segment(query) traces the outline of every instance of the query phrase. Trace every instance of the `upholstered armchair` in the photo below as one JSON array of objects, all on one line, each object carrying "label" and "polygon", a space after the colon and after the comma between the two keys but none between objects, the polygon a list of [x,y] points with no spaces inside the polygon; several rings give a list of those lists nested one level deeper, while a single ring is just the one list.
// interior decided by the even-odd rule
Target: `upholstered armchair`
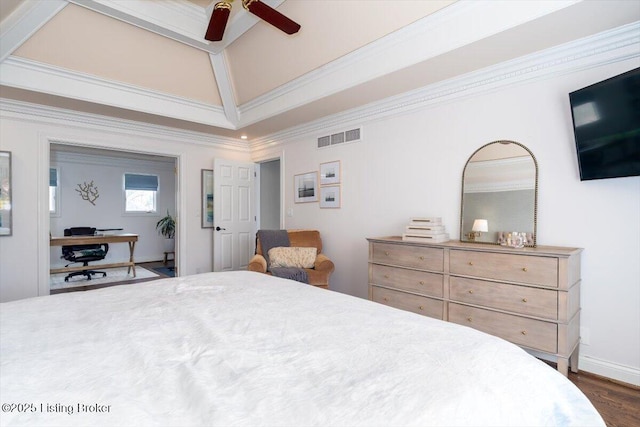
[{"label": "upholstered armchair", "polygon": [[[322,242],[319,231],[315,230],[288,230],[287,232],[289,237],[290,247],[316,247],[317,253],[313,268],[304,268],[307,273],[309,284],[319,287],[329,289],[329,277],[335,268],[334,264],[326,255],[322,253]],[[267,262],[263,254],[261,242],[258,237],[256,244],[256,253],[250,261],[247,270],[270,274],[267,270]]]}]

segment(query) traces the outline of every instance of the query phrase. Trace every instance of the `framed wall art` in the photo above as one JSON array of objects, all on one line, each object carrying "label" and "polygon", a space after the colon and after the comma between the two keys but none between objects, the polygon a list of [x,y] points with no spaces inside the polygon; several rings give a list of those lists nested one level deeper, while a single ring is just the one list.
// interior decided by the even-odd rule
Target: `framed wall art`
[{"label": "framed wall art", "polygon": [[317,171],[296,175],[294,177],[294,203],[318,202],[318,175]]},{"label": "framed wall art", "polygon": [[320,188],[320,208],[340,208],[341,204],[341,188],[338,184],[333,186],[324,186]]},{"label": "framed wall art", "polygon": [[201,228],[213,228],[214,212],[214,208],[213,204],[214,200],[214,179],[213,170],[202,169],[201,174]]},{"label": "framed wall art", "polygon": [[8,236],[12,235],[12,203],[11,160],[11,152],[7,151],[0,151],[0,236]]},{"label": "framed wall art", "polygon": [[341,165],[340,161],[331,161],[333,162],[322,163],[320,166],[320,185],[330,185],[337,184],[341,182]]}]

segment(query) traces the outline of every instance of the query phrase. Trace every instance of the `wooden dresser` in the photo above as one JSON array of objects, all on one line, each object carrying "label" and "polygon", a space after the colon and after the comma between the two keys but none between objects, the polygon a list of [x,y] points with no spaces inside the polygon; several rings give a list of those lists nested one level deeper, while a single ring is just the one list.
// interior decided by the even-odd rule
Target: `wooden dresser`
[{"label": "wooden dresser", "polygon": [[429,244],[404,241],[399,237],[369,238],[369,298],[374,301],[401,309],[468,326],[503,338],[527,349],[551,356],[557,360],[558,370],[566,376],[570,365],[573,372],[578,372],[580,297],[580,248],[542,247],[517,249],[495,245],[466,243],[458,241]]}]

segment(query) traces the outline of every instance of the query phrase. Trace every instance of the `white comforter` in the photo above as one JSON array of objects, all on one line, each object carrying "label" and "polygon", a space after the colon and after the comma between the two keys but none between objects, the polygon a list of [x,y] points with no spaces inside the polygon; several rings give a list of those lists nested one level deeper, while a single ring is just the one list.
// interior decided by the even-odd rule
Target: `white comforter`
[{"label": "white comforter", "polygon": [[503,340],[464,327],[405,312],[356,298],[249,271],[207,274],[30,299],[1,304],[0,375],[1,425],[22,425],[295,426],[394,426],[462,425],[518,426],[605,425],[586,397],[558,372]]}]

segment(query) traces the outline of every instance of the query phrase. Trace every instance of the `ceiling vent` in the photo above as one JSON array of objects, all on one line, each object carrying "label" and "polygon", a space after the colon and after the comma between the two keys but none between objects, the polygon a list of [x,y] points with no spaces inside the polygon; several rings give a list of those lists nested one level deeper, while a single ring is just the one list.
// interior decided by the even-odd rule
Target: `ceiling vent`
[{"label": "ceiling vent", "polygon": [[317,138],[317,147],[320,148],[337,145],[344,143],[354,142],[361,140],[361,127],[353,129],[324,136]]}]

